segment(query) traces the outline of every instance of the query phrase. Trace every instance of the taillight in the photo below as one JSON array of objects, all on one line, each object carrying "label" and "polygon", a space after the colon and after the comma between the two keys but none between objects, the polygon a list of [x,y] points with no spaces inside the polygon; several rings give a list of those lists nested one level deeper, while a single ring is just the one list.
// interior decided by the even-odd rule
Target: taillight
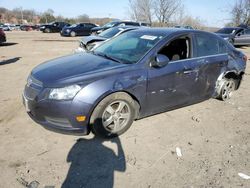
[{"label": "taillight", "polygon": [[248,59],[246,55],[244,55],[243,58],[243,59],[246,63]]}]

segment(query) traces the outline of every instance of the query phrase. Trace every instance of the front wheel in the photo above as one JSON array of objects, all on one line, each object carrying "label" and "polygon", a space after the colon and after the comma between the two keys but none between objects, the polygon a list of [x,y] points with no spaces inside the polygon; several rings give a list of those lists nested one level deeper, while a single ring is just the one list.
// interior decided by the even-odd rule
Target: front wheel
[{"label": "front wheel", "polygon": [[112,138],[122,134],[129,129],[133,122],[134,121],[136,112],[135,111],[135,103],[133,99],[127,94],[125,93],[119,92],[110,95],[103,99],[96,107],[91,117],[90,122],[91,128],[93,133],[100,136]]},{"label": "front wheel", "polygon": [[75,37],[76,35],[76,34],[73,30],[70,34],[71,37]]},{"label": "front wheel", "polygon": [[224,101],[225,101],[231,98],[232,95],[236,88],[236,84],[234,79],[232,79],[224,78],[222,81],[222,85],[219,93],[219,97],[218,98]]},{"label": "front wheel", "polygon": [[47,33],[51,33],[51,29],[47,28],[46,28],[44,32]]}]

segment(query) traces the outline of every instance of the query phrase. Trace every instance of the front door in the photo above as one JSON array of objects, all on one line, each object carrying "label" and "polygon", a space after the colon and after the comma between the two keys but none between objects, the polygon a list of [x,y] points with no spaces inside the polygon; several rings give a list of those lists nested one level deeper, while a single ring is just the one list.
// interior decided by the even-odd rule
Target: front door
[{"label": "front door", "polygon": [[150,67],[148,71],[147,102],[148,108],[151,109],[151,113],[156,113],[162,111],[169,110],[177,107],[186,105],[192,103],[193,97],[193,92],[196,87],[197,70],[195,66],[194,60],[192,58],[192,38],[185,35],[174,39],[169,42],[159,50],[158,54],[162,54],[168,57],[170,61],[168,65],[164,67],[160,68],[156,68]]}]

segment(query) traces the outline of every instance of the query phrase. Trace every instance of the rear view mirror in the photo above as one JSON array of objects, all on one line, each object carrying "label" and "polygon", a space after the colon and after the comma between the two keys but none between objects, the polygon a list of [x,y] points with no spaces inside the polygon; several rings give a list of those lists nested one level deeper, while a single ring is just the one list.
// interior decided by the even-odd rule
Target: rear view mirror
[{"label": "rear view mirror", "polygon": [[170,61],[168,57],[165,55],[161,54],[157,54],[156,58],[155,56],[155,61],[152,61],[151,63],[151,67],[158,68],[164,67],[164,66],[168,65],[169,61]]}]

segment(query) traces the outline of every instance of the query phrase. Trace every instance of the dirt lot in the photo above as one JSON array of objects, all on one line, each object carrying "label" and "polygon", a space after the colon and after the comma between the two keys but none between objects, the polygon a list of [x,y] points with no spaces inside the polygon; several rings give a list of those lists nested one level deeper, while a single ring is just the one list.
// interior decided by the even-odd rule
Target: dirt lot
[{"label": "dirt lot", "polygon": [[[230,101],[226,103],[212,99],[199,104],[136,121],[127,133],[111,142],[98,139],[93,139],[93,135],[82,137],[63,135],[48,131],[35,123],[28,117],[22,104],[21,95],[28,75],[35,66],[47,60],[60,56],[72,53],[73,49],[77,47],[77,38],[63,38],[56,34],[45,34],[35,32],[7,32],[8,44],[0,46],[0,162],[0,188],[24,187],[16,180],[21,178],[29,182],[36,181],[40,183],[39,187],[49,186],[62,187],[140,187],[144,188],[161,187],[250,187],[250,180],[245,180],[238,176],[239,172],[250,175],[250,70],[250,66],[246,71],[243,84]],[[177,157],[175,152],[177,147],[181,148],[183,157]],[[250,47],[240,49],[250,56]]]}]

